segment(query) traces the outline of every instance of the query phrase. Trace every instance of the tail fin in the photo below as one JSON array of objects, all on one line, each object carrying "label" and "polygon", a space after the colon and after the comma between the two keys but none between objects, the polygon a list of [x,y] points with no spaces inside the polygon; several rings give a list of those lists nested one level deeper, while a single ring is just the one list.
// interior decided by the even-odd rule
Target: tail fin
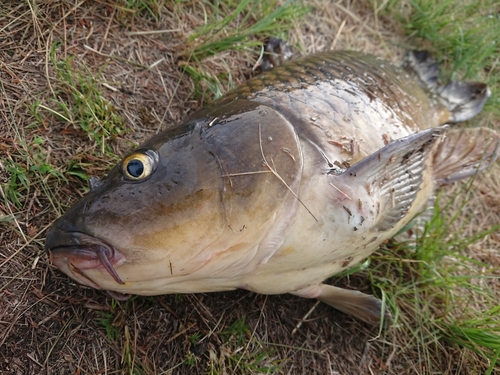
[{"label": "tail fin", "polygon": [[438,85],[438,78],[439,71],[437,63],[430,57],[426,51],[411,51],[407,56],[404,64],[404,68],[416,74],[423,86],[436,95],[442,103],[450,112],[451,116],[448,122],[459,122],[467,120],[478,114],[482,109],[486,101],[490,95],[490,91],[485,83],[475,82],[466,82],[452,81],[445,85]]},{"label": "tail fin", "polygon": [[500,135],[493,130],[486,128],[471,128],[467,129],[451,129],[446,132],[443,139],[434,150],[433,156],[434,174],[436,183],[440,185],[448,184],[458,180],[464,179],[481,172],[495,161],[500,151]]}]

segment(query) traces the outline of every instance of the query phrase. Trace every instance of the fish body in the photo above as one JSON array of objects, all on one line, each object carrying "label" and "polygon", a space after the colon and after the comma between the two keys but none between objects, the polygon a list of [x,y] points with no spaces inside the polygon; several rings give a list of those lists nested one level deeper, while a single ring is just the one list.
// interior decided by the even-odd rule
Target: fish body
[{"label": "fish body", "polygon": [[440,185],[470,176],[490,164],[498,153],[499,136],[487,129],[455,130],[442,125],[470,118],[480,111],[490,92],[483,83],[453,83],[437,86],[435,68],[426,56],[414,54],[402,68],[372,56],[354,52],[328,52],[296,60],[259,75],[190,117],[177,127],[160,133],[129,154],[86,196],[57,221],[47,234],[46,246],[55,265],[80,283],[100,289],[129,294],[148,295],[221,291],[241,288],[264,294],[292,293],[306,297],[314,297],[366,321],[376,321],[381,314],[379,301],[370,296],[321,284],[323,280],[360,262],[405,226],[426,204]]}]

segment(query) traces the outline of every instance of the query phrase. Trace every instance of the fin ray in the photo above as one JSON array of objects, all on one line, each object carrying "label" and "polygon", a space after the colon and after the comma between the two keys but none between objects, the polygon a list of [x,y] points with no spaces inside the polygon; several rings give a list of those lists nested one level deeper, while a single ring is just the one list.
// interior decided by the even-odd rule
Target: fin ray
[{"label": "fin ray", "polygon": [[432,150],[440,135],[447,127],[445,126],[426,130],[409,136],[398,139],[354,165],[335,178],[342,179],[342,183],[351,186],[370,184],[372,192],[377,195],[380,202],[381,210],[374,228],[383,231],[387,230],[393,227],[406,215],[414,201],[422,183],[427,156]]},{"label": "fin ray", "polygon": [[469,128],[467,129],[457,129],[449,130],[446,135],[433,152],[433,165],[435,180],[439,185],[445,185],[471,176],[484,170],[495,161],[498,156],[500,149],[500,135],[493,130],[486,128]]},{"label": "fin ray", "polygon": [[321,293],[316,297],[321,301],[343,312],[369,324],[379,324],[382,318],[383,318],[385,322],[390,323],[392,319],[389,309],[385,309],[381,300],[371,295],[365,294],[359,291],[340,288],[331,285],[321,284]]}]

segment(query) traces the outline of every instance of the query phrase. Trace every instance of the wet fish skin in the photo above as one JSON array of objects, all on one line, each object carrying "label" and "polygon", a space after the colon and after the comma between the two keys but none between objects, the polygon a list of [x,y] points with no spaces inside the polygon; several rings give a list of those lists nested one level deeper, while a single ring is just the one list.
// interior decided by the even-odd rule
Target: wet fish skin
[{"label": "wet fish skin", "polygon": [[[228,95],[223,100],[247,99],[257,101],[273,107],[292,120],[299,133],[320,144],[325,148],[332,147],[324,144],[324,139],[340,140],[344,136],[352,136],[354,132],[353,127],[371,125],[373,136],[365,140],[369,148],[362,155],[366,156],[385,145],[381,136],[386,133],[391,140],[424,129],[441,125],[451,120],[451,112],[434,95],[424,88],[416,75],[401,67],[397,67],[377,57],[353,51],[340,51],[335,53],[327,52],[301,58],[253,78]],[[365,137],[369,136],[366,129],[360,129]],[[319,132],[318,127],[323,127],[325,131]]]},{"label": "wet fish skin", "polygon": [[[320,300],[370,323],[382,315],[380,301],[371,296],[322,284],[324,279],[363,260],[404,226],[426,203],[440,184],[468,177],[494,161],[498,153],[499,135],[487,129],[457,131],[440,125],[475,115],[489,95],[485,84],[452,84],[442,87],[428,85],[428,70],[418,71],[428,61],[420,55],[406,68],[396,67],[375,57],[355,52],[329,52],[296,60],[254,78],[206,108],[194,114],[176,128],[160,133],[131,153],[100,182],[92,184],[92,191],[57,221],[47,234],[46,247],[56,265],[71,277],[86,285],[112,291],[145,295],[218,291],[242,288],[265,294],[290,293]],[[149,160],[151,173],[137,180],[128,178],[126,161],[136,156]]]}]

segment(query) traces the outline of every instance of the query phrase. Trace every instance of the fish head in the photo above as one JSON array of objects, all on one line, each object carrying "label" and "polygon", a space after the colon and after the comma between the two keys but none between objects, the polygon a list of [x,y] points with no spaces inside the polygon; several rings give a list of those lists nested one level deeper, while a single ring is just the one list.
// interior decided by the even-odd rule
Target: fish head
[{"label": "fish head", "polygon": [[300,180],[300,159],[297,138],[289,123],[274,110],[254,103],[240,104],[217,108],[216,115],[211,112],[203,112],[175,129],[158,134],[122,159],[102,181],[91,180],[91,191],[55,222],[48,232],[45,245],[53,263],[61,270],[80,283],[94,288],[136,294],[152,295],[173,292],[167,287],[170,282],[181,282],[214,263],[228,265],[237,264],[244,254],[233,249],[247,249],[255,246],[265,235],[286,197]]}]

